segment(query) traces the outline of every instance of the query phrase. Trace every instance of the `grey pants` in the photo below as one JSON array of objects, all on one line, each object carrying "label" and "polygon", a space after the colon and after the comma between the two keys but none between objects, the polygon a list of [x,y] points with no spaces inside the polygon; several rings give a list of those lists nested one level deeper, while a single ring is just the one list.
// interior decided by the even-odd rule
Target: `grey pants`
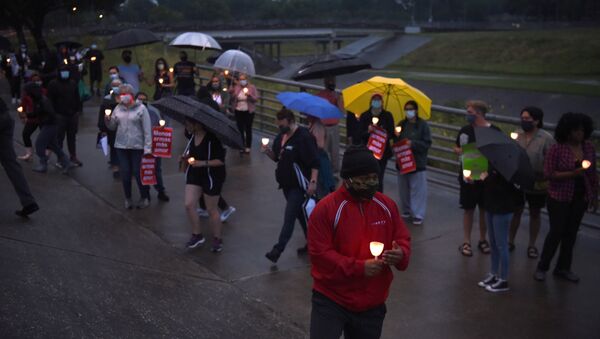
[{"label": "grey pants", "polygon": [[401,214],[409,214],[415,218],[424,219],[427,205],[427,171],[419,171],[401,175],[403,174],[398,174],[398,181],[401,204]]},{"label": "grey pants", "polygon": [[14,125],[14,120],[6,113],[0,113],[0,162],[2,165],[19,198],[20,202],[23,207],[35,203],[35,200],[31,193],[29,186],[23,173],[21,165],[17,161],[13,143]]}]

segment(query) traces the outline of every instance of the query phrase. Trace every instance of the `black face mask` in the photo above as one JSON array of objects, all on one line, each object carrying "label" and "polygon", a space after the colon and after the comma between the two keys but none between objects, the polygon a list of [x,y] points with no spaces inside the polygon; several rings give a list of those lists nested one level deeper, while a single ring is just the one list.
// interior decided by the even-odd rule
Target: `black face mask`
[{"label": "black face mask", "polygon": [[354,197],[360,200],[372,200],[377,191],[379,185],[377,181],[372,183],[368,183],[360,186],[350,183],[347,187],[348,192]]},{"label": "black face mask", "polygon": [[185,62],[186,61],[188,60],[188,57],[186,56],[180,56],[180,60]]},{"label": "black face mask", "polygon": [[534,130],[535,126],[533,121],[523,121],[522,119],[521,124],[522,129],[526,132],[529,132],[533,130]]},{"label": "black face mask", "polygon": [[123,59],[125,63],[130,63],[132,59],[131,56],[123,56]]},{"label": "black face mask", "polygon": [[291,129],[289,126],[279,126],[279,129],[280,133],[284,134],[288,133]]}]

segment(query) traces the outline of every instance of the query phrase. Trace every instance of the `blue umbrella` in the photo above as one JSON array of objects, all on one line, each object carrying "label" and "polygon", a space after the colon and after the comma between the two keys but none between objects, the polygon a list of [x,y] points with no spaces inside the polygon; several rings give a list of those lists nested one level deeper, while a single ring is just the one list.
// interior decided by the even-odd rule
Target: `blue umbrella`
[{"label": "blue umbrella", "polygon": [[287,108],[293,110],[321,119],[338,119],[343,117],[343,113],[334,105],[325,99],[305,92],[281,92],[275,97]]}]

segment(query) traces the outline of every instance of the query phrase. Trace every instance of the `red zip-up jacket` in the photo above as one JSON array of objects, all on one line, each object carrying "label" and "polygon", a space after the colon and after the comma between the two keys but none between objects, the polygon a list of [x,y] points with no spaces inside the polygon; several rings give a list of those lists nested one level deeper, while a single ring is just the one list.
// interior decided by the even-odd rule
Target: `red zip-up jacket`
[{"label": "red zip-up jacket", "polygon": [[404,254],[403,259],[395,266],[399,271],[407,268],[410,256],[410,234],[399,214],[395,202],[378,191],[371,201],[360,201],[351,196],[344,186],[328,195],[317,204],[309,219],[308,236],[308,243],[312,266],[311,273],[314,280],[313,289],[319,292],[351,311],[361,312],[383,304],[388,296],[393,273],[387,265],[380,274],[370,278],[365,276],[364,270],[365,260],[373,258],[369,245],[372,240],[384,243],[384,251],[391,249],[393,239],[400,246]]}]

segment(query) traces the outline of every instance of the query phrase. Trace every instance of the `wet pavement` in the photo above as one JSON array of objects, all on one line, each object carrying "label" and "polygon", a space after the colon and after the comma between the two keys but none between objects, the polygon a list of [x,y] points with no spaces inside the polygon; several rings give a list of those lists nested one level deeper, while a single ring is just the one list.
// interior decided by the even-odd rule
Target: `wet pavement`
[{"label": "wet pavement", "polygon": [[[63,176],[54,168],[44,175],[31,172],[31,162],[22,165],[42,209],[27,220],[18,219],[12,212],[20,206],[5,175],[1,174],[0,207],[0,337],[142,337],[255,338],[302,338],[308,336],[311,284],[308,258],[297,255],[295,249],[305,244],[299,227],[276,266],[263,257],[277,239],[283,216],[284,199],[274,180],[274,164],[255,149],[251,155],[242,157],[231,150],[227,156],[227,179],[222,196],[237,209],[224,226],[224,251],[219,254],[211,253],[207,245],[191,252],[183,247],[191,231],[183,210],[184,176],[177,171],[177,160],[171,159],[163,162],[164,179],[171,202],[158,202],[152,190],[152,206],[144,210],[125,211],[120,182],[112,178],[104,156],[96,148],[95,107],[87,106],[83,116],[78,141],[79,156],[85,166],[71,170],[71,176]],[[489,257],[478,252],[471,258],[462,257],[457,249],[462,240],[462,218],[456,191],[430,183],[428,202],[429,209],[424,226],[409,225],[413,240],[412,260],[406,272],[396,272],[389,298],[383,338],[592,338],[600,334],[599,287],[600,232],[586,228],[579,234],[573,268],[582,278],[578,285],[549,278],[545,284],[536,282],[531,278],[537,262],[526,257],[527,220],[525,216],[510,263],[511,292],[491,295],[475,285],[489,269]],[[397,201],[396,179],[388,173],[385,192]],[[184,149],[182,127],[176,126],[174,153]],[[547,230],[547,220],[544,220],[538,248]],[[21,127],[18,123],[15,137],[20,142]],[[23,147],[16,145],[19,154]]]}]

